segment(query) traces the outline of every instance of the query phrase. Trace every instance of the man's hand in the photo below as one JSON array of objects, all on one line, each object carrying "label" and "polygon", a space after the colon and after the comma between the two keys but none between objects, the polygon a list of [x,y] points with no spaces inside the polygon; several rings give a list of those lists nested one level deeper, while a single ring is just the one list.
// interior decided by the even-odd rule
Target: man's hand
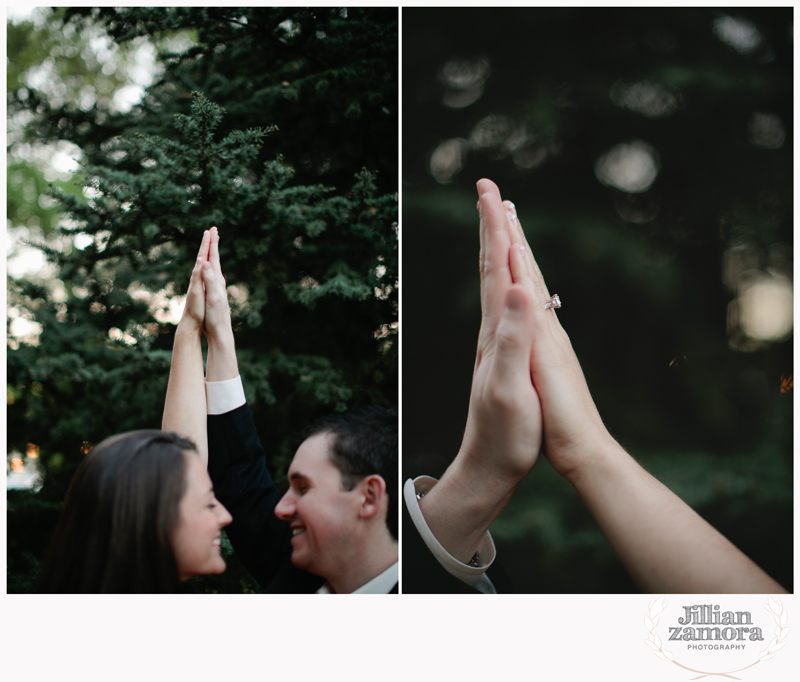
[{"label": "man's hand", "polygon": [[205,231],[194,267],[190,278],[190,282],[186,297],[184,310],[178,327],[188,331],[200,333],[204,327],[206,303],[202,278],[202,266],[208,260],[211,237],[209,231]]},{"label": "man's hand", "polygon": [[213,226],[210,231],[209,258],[202,266],[202,280],[205,286],[205,332],[208,342],[207,381],[212,382],[228,380],[239,376],[231,318],[225,279],[222,273],[219,255],[219,230]]},{"label": "man's hand", "polygon": [[438,484],[420,500],[420,508],[432,533],[450,554],[464,564],[470,561],[487,529],[507,504],[520,480],[532,470],[540,451],[542,435],[541,407],[530,377],[531,340],[533,333],[533,299],[524,287],[513,284],[509,263],[511,220],[495,184],[488,180],[478,182],[481,248],[480,261],[482,319],[466,431],[459,453]]},{"label": "man's hand", "polygon": [[232,340],[233,335],[230,312],[227,295],[226,282],[221,270],[219,254],[219,229],[213,226],[210,231],[209,257],[202,267],[202,280],[205,286],[206,293],[205,308],[205,332],[209,343],[215,343]]},{"label": "man's hand", "polygon": [[529,362],[533,334],[534,300],[525,288],[513,284],[509,261],[510,234],[514,228],[496,185],[485,178],[478,183],[481,245],[480,261],[482,316],[466,431],[459,456],[483,475],[503,486],[516,485],[533,468],[540,450],[542,438],[542,408],[530,377]]}]

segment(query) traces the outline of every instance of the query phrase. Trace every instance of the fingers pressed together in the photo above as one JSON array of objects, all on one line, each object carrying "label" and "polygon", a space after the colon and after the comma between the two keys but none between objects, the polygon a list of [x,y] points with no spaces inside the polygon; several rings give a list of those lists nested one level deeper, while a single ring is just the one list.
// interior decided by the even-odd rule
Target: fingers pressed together
[{"label": "fingers pressed together", "polygon": [[207,295],[212,292],[212,299],[220,298],[221,294],[221,290],[225,290],[225,280],[222,274],[219,255],[219,233],[218,228],[212,227],[209,232],[210,237],[207,260],[203,263],[202,270],[202,275]]},{"label": "fingers pressed together", "polygon": [[478,208],[480,215],[480,261],[481,283],[482,334],[489,340],[493,335],[503,310],[506,293],[512,283],[508,260],[508,250],[510,245],[507,213],[501,199],[499,190],[493,181],[482,179],[477,184],[479,196]]},{"label": "fingers pressed together", "polygon": [[481,249],[480,266],[481,270],[482,332],[484,343],[491,342],[507,303],[508,292],[515,284],[520,286],[525,296],[530,300],[530,311],[525,307],[525,314],[533,317],[537,330],[558,323],[555,313],[544,306],[550,299],[550,294],[521,227],[515,206],[510,200],[503,201],[496,184],[484,178],[478,182]]}]

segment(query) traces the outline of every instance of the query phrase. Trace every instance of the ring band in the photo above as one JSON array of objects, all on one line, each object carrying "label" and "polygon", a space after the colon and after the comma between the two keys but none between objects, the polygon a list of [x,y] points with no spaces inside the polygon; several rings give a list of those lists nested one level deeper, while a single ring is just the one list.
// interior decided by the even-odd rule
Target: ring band
[{"label": "ring band", "polygon": [[546,310],[550,308],[558,308],[562,307],[562,305],[559,297],[556,293],[548,300],[548,302],[544,304],[544,309]]}]

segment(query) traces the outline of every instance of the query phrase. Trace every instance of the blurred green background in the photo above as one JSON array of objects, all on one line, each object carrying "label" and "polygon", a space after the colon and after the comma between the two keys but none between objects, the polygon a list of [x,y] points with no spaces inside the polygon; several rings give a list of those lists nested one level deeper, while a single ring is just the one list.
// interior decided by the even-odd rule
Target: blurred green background
[{"label": "blurred green background", "polygon": [[[631,454],[789,590],[793,589],[792,339],[793,319],[792,147],[793,9],[597,9],[575,8],[434,9],[406,8],[403,12],[403,476],[440,475],[458,451],[465,424],[480,315],[475,181],[484,176],[497,182],[504,198],[515,202],[524,229],[551,292],[559,293],[564,306],[558,314],[581,362],[592,393],[609,430]],[[492,528],[501,564],[489,572],[500,587],[519,592],[608,593],[637,591],[577,494],[542,458]]]}]

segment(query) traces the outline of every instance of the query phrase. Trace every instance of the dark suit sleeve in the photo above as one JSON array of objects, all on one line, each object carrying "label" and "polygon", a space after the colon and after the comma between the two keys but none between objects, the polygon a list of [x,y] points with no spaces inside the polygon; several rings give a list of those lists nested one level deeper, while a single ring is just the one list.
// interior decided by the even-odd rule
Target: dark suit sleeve
[{"label": "dark suit sleeve", "polygon": [[277,518],[273,512],[281,496],[266,467],[266,457],[260,442],[248,406],[244,405],[228,413],[208,416],[209,470],[217,498],[231,513],[234,521],[225,529],[237,554],[246,568],[266,592],[301,593],[313,592],[323,583],[322,579],[294,567],[291,562],[291,538],[289,524]]}]

